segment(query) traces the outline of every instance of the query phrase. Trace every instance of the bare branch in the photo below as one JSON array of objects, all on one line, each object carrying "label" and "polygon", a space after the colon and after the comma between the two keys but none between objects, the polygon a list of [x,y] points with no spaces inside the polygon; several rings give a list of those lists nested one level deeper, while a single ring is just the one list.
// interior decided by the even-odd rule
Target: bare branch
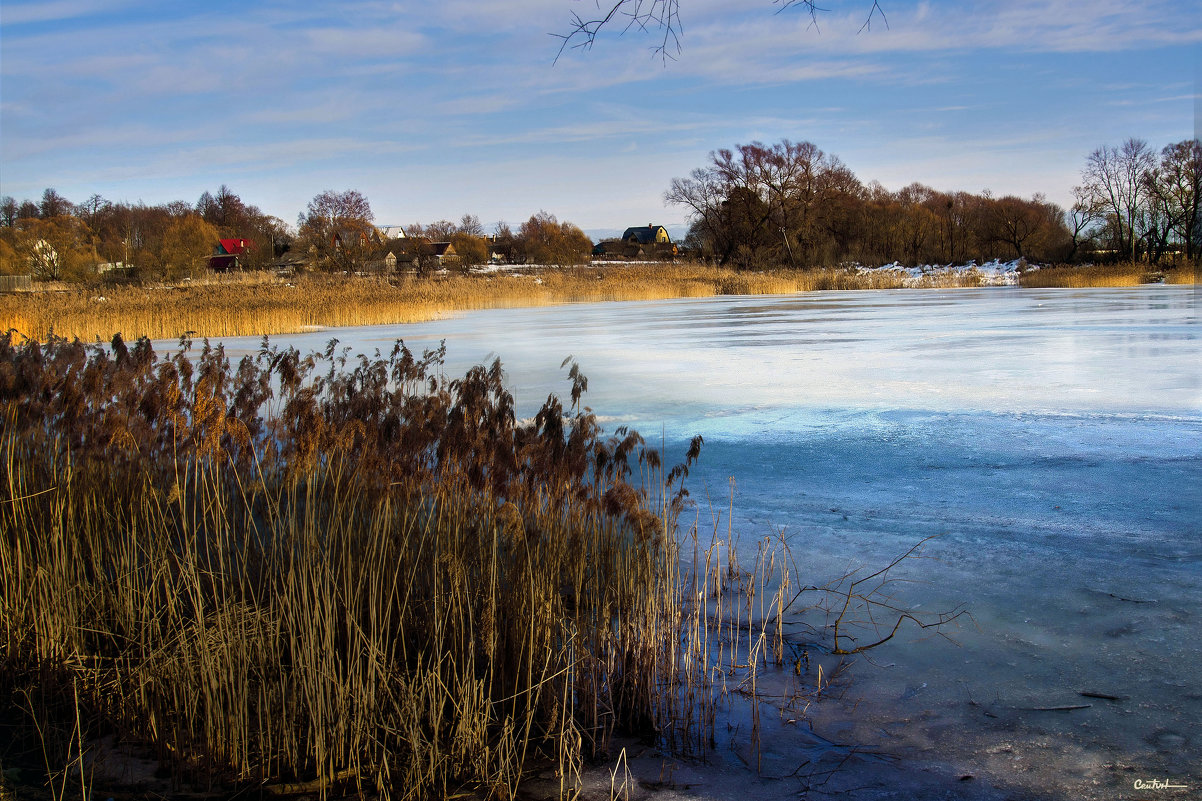
[{"label": "bare branch", "polygon": [[887,18],[882,8],[880,8],[879,3],[874,1],[864,25],[861,26],[859,33],[866,31],[871,31],[871,25],[874,15],[879,14],[887,29],[889,26]]},{"label": "bare branch", "polygon": [[[625,21],[620,34],[624,34],[633,30],[645,33],[656,31],[662,32],[662,40],[652,51],[666,61],[674,58],[680,53],[683,30],[679,13],[679,0],[604,0],[593,0],[598,13],[587,17],[573,10],[568,33],[550,34],[561,41],[556,61],[569,49],[590,50],[603,29]],[[809,14],[812,28],[818,29],[818,14],[829,10],[819,6],[816,0],[773,0],[778,13],[797,6]],[[874,0],[860,31],[870,30],[874,17],[879,16],[888,29],[888,21],[878,0]]]},{"label": "bare branch", "polygon": [[559,59],[567,49],[588,50],[592,48],[600,31],[616,20],[626,19],[621,34],[636,30],[645,33],[655,29],[661,30],[663,35],[660,44],[652,50],[666,61],[674,58],[681,50],[680,36],[684,33],[679,19],[678,0],[618,0],[611,4],[601,5],[600,0],[595,0],[598,11],[596,18],[586,19],[576,12],[572,12],[570,30],[565,34],[550,34],[562,40],[555,61]]}]

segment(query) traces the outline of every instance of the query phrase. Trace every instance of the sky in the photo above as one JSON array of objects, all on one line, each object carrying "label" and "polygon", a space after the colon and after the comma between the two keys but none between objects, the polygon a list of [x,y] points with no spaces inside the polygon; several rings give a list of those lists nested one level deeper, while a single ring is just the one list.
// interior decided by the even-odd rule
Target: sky
[{"label": "sky", "polygon": [[772,0],[679,0],[682,50],[669,61],[653,51],[662,34],[607,28],[590,50],[559,50],[573,13],[596,13],[596,0],[260,2],[129,0],[3,0],[0,10],[0,194],[36,201],[48,186],[77,203],[96,193],[111,201],[154,204],[196,199],[222,185],[290,225],[320,191],[355,189],[369,198],[377,224],[427,223],[474,213],[490,231],[497,222],[519,223],[542,209],[593,232],[651,223],[682,226],[687,213],[662,201],[671,180],[706,164],[711,151],[751,142],[808,141],[841,159],[861,179],[896,189],[916,181],[943,190],[1034,195],[1067,205],[1089,152],[1137,136],[1156,149],[1197,135],[1202,17],[1195,0],[1004,0],[907,2],[884,0],[866,29],[872,0],[827,0],[817,18]]}]

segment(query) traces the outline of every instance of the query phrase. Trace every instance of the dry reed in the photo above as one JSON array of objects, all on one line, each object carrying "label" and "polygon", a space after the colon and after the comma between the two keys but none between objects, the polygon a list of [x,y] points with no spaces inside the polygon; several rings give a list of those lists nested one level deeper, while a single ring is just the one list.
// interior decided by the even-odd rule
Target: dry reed
[{"label": "dry reed", "polygon": [[0,542],[0,708],[6,712],[10,762],[46,766],[42,787],[104,787],[84,771],[85,757],[104,734],[149,744],[177,778],[222,792],[373,793],[385,798],[434,798],[474,789],[490,797],[513,798],[533,765],[556,769],[562,797],[573,798],[584,761],[603,754],[615,729],[652,737],[679,751],[712,746],[717,708],[732,690],[755,697],[757,670],[794,661],[798,698],[822,689],[804,689],[798,642],[785,634],[786,616],[817,592],[829,617],[808,646],[840,654],[847,629],[880,624],[860,579],[797,589],[784,543],[761,542],[751,571],[742,570],[732,540],[714,534],[704,553],[694,525],[691,568],[683,568],[674,524],[686,496],[679,487],[702,446],[697,438],[680,465],[666,471],[636,433],[620,429],[607,438],[580,402],[587,380],[572,366],[568,408],[552,395],[529,423],[518,423],[499,363],[473,368],[455,381],[438,375],[442,351],[352,357],[332,342],[325,352],[306,355],[269,345],[233,366],[219,347],[158,357],[147,340],[101,347],[53,339],[41,345],[10,334],[0,337]]},{"label": "dry reed", "polygon": [[900,271],[858,271],[851,269],[791,270],[752,273],[696,264],[638,264],[469,275],[362,277],[307,275],[287,281],[260,274],[242,275],[175,287],[108,287],[0,295],[0,331],[11,329],[42,342],[52,334],[89,341],[106,341],[119,332],[126,338],[175,339],[186,334],[198,337],[258,336],[300,332],[315,328],[408,323],[432,319],[450,312],[494,307],[547,305],[574,302],[648,300],[728,294],[776,294],[835,289],[866,289],[979,284],[979,275],[932,277],[916,282]]},{"label": "dry reed", "polygon": [[1129,287],[1152,283],[1197,284],[1197,270],[1188,266],[1160,268],[1154,265],[1127,263],[1075,266],[1058,266],[1025,271],[1020,278],[1020,286],[1028,288],[1049,288],[1054,287],[1079,288]]}]

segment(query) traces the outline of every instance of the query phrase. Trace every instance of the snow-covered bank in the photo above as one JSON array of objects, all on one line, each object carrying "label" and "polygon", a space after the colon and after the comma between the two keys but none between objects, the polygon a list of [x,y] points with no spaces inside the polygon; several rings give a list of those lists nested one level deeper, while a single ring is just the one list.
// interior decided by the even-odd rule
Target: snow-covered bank
[{"label": "snow-covered bank", "polygon": [[1039,268],[1029,264],[1023,259],[1005,262],[996,259],[979,265],[974,260],[964,264],[932,265],[928,264],[912,267],[905,267],[900,262],[874,267],[857,266],[855,271],[865,274],[876,272],[897,272],[906,274],[910,279],[909,284],[913,286],[923,285],[935,279],[967,274],[977,274],[980,278],[980,286],[1004,286],[1017,285],[1022,271]]}]

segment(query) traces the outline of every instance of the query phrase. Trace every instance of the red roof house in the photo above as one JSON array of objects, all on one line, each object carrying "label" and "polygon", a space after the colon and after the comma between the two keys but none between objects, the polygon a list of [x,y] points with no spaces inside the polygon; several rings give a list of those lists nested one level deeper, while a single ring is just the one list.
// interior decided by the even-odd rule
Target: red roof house
[{"label": "red roof house", "polygon": [[213,256],[209,259],[209,267],[215,271],[222,272],[232,269],[241,268],[240,257],[254,247],[252,240],[237,238],[219,240],[219,244],[215,247]]}]

